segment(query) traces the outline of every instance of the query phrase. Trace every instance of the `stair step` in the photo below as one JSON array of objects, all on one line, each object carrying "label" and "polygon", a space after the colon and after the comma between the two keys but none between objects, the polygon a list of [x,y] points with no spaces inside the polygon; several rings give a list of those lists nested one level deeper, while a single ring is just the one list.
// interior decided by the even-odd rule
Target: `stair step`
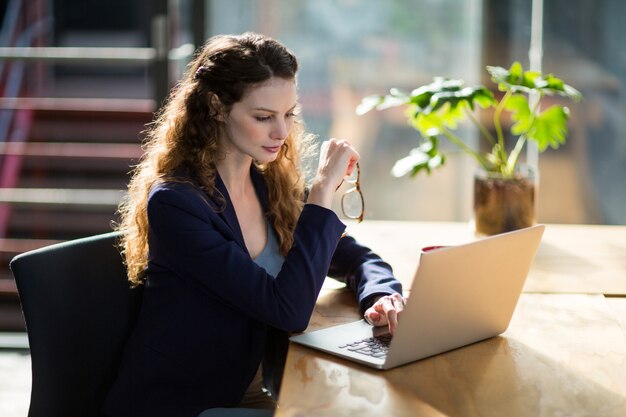
[{"label": "stair step", "polygon": [[31,142],[81,142],[104,143],[126,143],[139,144],[141,141],[141,132],[145,130],[145,126],[150,120],[142,121],[110,120],[101,120],[84,117],[76,120],[68,119],[52,119],[38,118],[33,125],[29,137]]},{"label": "stair step", "polygon": [[118,204],[127,188],[131,169],[142,157],[141,133],[152,119],[156,108],[154,100],[136,99],[49,98],[14,98],[0,97],[0,109],[31,109],[33,118],[24,143],[0,143],[0,167],[6,161],[16,162],[14,188],[0,188],[0,217],[7,217],[4,239],[0,239],[0,329],[18,331],[24,328],[16,286],[8,265],[15,255],[64,241],[111,231],[111,223],[118,220],[116,212]]},{"label": "stair step", "polygon": [[139,134],[152,119],[155,108],[154,101],[143,99],[46,98],[28,97],[26,98],[0,98],[0,109],[25,108],[33,109],[35,113],[35,121],[31,129],[29,142],[69,142],[122,143],[140,144]]},{"label": "stair step", "polygon": [[74,98],[40,97],[0,97],[0,109],[7,109],[24,110],[29,109],[39,111],[49,111],[57,113],[62,112],[96,112],[118,113],[128,116],[133,114],[138,115],[143,115],[151,113],[155,110],[155,101],[150,99],[122,98]]},{"label": "stair step", "polygon": [[31,142],[23,143],[2,142],[0,145],[0,155],[10,155],[28,157],[65,158],[98,159],[120,159],[124,160],[139,159],[142,154],[142,150],[139,144],[111,143],[73,143],[67,142],[61,143]]},{"label": "stair step", "polygon": [[67,206],[79,206],[86,209],[89,208],[116,207],[123,196],[124,192],[120,190],[102,189],[63,189],[41,188],[0,188],[0,203],[25,204],[35,204]]},{"label": "stair step", "polygon": [[25,158],[20,161],[22,167],[21,176],[26,177],[33,175],[39,177],[45,176],[52,178],[57,176],[66,177],[70,174],[74,176],[82,176],[86,177],[92,174],[107,176],[114,176],[120,178],[124,176],[131,170],[131,166],[136,164],[139,160],[107,159],[95,159],[87,160],[79,158]]},{"label": "stair step", "polygon": [[66,208],[56,209],[49,206],[27,206],[12,211],[8,231],[9,235],[14,238],[27,238],[31,237],[57,239],[68,239],[107,232],[111,231],[111,222],[120,220],[115,213],[116,209],[112,207],[102,211],[88,210],[70,210]]},{"label": "stair step", "polygon": [[[16,183],[15,188],[42,188],[93,189],[114,189],[125,190],[130,177],[126,174],[122,174],[114,171],[109,172],[97,171],[96,172],[83,170],[78,175],[75,171],[73,174],[67,173],[60,175],[58,171],[53,172],[47,171],[42,174],[40,170],[28,172],[23,169],[17,185]],[[128,171],[130,168],[126,166],[125,170]]]},{"label": "stair step", "polygon": [[139,144],[141,141],[141,132],[145,130],[148,121],[102,120],[87,118],[83,118],[74,120],[68,119],[50,119],[38,118],[33,125],[29,137],[31,142],[81,142],[104,143],[126,143]]},{"label": "stair step", "polygon": [[7,143],[0,143],[0,155],[21,158],[21,184],[25,178],[33,177],[42,178],[68,177],[67,172],[71,172],[70,177],[86,178],[90,176],[98,178],[119,178],[118,182],[124,188],[128,179],[127,174],[130,170],[130,166],[135,164],[139,161],[142,154],[142,150],[140,144],[122,143],[89,143],[55,142],[51,143],[39,142],[11,142]]},{"label": "stair step", "polygon": [[36,249],[58,243],[62,242],[62,240],[52,239],[25,239],[5,238],[0,240],[0,253],[8,254],[14,256],[18,254]]},{"label": "stair step", "polygon": [[2,278],[1,280],[0,278],[0,295],[7,295],[16,294],[17,290],[15,282],[13,279]]}]

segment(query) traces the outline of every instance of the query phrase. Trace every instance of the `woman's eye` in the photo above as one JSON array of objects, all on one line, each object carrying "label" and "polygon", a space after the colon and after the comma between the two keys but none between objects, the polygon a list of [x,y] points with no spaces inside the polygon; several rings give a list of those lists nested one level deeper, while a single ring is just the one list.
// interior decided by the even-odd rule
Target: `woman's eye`
[{"label": "woman's eye", "polygon": [[271,118],[271,116],[256,116],[255,119],[261,122],[269,121]]},{"label": "woman's eye", "polygon": [[290,112],[286,114],[286,118],[292,118],[296,117],[296,113],[294,112]]}]

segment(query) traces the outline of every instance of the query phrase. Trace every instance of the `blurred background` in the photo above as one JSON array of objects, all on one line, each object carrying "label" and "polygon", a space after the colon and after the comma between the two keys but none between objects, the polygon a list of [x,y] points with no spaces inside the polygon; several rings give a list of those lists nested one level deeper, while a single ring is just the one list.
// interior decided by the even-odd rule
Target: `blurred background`
[{"label": "blurred background", "polygon": [[[362,156],[362,185],[366,206],[366,219],[437,221],[468,221],[470,217],[473,162],[462,155],[452,155],[443,169],[412,179],[391,177],[392,164],[417,144],[418,133],[409,126],[401,108],[355,116],[355,107],[365,95],[386,93],[392,86],[408,90],[431,81],[434,76],[446,76],[494,87],[484,69],[485,65],[508,66],[518,60],[528,69],[531,32],[539,23],[543,72],[552,72],[583,93],[584,101],[569,105],[571,114],[568,143],[557,151],[549,151],[539,156],[540,180],[538,222],[554,223],[626,224],[626,29],[622,21],[626,13],[626,2],[619,0],[361,0],[107,0],[1,0],[0,5],[0,221],[0,330],[24,330],[8,262],[18,253],[55,242],[110,231],[117,204],[127,185],[130,168],[141,156],[141,131],[183,72],[194,50],[213,34],[255,31],[278,38],[300,58],[299,91],[306,126],[322,140],[331,137],[346,138],[356,144]],[[470,143],[477,133],[468,127],[460,133]]]}]

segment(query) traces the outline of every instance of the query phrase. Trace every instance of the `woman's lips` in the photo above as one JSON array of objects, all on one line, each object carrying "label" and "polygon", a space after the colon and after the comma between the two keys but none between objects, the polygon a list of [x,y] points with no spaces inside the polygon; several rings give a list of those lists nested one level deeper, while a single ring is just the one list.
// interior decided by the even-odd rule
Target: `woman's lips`
[{"label": "woman's lips", "polygon": [[280,151],[281,147],[280,145],[278,146],[271,146],[273,147],[267,146],[262,146],[264,147],[262,148],[271,153],[277,153]]}]

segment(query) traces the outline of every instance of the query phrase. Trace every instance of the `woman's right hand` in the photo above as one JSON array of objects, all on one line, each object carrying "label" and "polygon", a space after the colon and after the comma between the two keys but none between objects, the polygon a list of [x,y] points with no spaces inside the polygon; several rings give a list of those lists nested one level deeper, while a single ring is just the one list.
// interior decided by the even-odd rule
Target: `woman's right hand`
[{"label": "woman's right hand", "polygon": [[320,151],[320,157],[317,172],[309,193],[308,202],[319,205],[326,208],[330,208],[335,191],[338,189],[346,175],[350,175],[360,157],[356,149],[349,144],[346,140],[339,140],[334,138],[322,143]]},{"label": "woman's right hand", "polygon": [[407,299],[400,294],[396,294],[380,297],[364,314],[364,319],[370,324],[374,326],[388,326],[390,334],[394,334],[397,328],[399,316],[405,306]]}]

